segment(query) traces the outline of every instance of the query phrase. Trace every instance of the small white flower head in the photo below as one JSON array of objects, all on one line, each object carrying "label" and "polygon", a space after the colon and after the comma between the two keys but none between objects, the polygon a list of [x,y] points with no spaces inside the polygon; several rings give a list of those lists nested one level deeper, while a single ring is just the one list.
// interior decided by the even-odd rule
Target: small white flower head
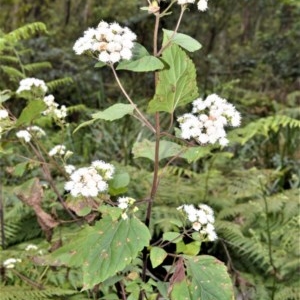
[{"label": "small white flower head", "polygon": [[198,5],[197,3],[198,10],[203,12],[207,10],[208,8],[208,3],[207,5],[208,0],[199,0]]},{"label": "small white flower head", "polygon": [[126,209],[130,206],[131,206],[135,203],[135,199],[134,199],[130,197],[119,197],[117,201],[118,203],[118,207],[122,209]]},{"label": "small white flower head", "polygon": [[38,247],[37,246],[33,244],[30,244],[26,246],[25,251],[29,251],[33,250],[34,251],[38,249]]},{"label": "small white flower head", "polygon": [[197,209],[196,207],[195,209],[194,205],[188,205],[186,204],[176,208],[181,211],[185,214],[188,221],[191,222],[192,226],[193,229],[203,235],[204,239],[209,241],[213,241],[217,239],[217,235],[215,232],[214,223],[215,219],[214,218],[214,214],[213,210],[209,206],[205,204],[200,204]]},{"label": "small white flower head", "polygon": [[29,132],[30,132],[31,135],[37,138],[42,138],[40,137],[46,136],[46,134],[44,130],[38,126],[30,126],[25,129]]},{"label": "small white flower head", "polygon": [[124,220],[128,219],[128,216],[127,214],[129,207],[130,209],[131,207],[133,212],[135,212],[139,209],[135,206],[132,208],[132,207],[134,204],[136,200],[130,197],[120,197],[117,199],[118,205],[118,207],[122,209],[123,211],[123,212],[121,216]]},{"label": "small white flower head", "polygon": [[[197,4],[198,10],[203,12],[207,10],[208,6],[208,0],[199,0]],[[177,3],[180,5],[194,4],[195,2],[195,0],[177,0]]]},{"label": "small white flower head", "polygon": [[54,155],[63,156],[66,152],[66,147],[63,145],[57,145],[51,149],[48,154],[50,155],[48,156],[56,156]]},{"label": "small white flower head", "polygon": [[7,269],[11,269],[14,268],[16,263],[19,263],[23,261],[21,259],[9,258],[10,259],[6,259],[3,263],[3,267]]},{"label": "small white flower head", "polygon": [[30,141],[32,137],[30,133],[26,130],[21,130],[17,132],[16,135],[19,139],[23,139],[26,143],[30,142]]},{"label": "small white flower head", "polygon": [[176,2],[180,5],[181,5],[190,4],[188,3],[192,4],[196,1],[194,0],[179,0]]},{"label": "small white flower head", "polygon": [[64,168],[66,172],[66,173],[71,174],[76,170],[75,166],[71,165],[65,165]]},{"label": "small white flower head", "polygon": [[105,162],[101,160],[97,160],[97,161],[92,162],[92,167],[94,167],[102,176],[105,180],[109,180],[113,178],[113,176],[115,169],[113,165]]},{"label": "small white flower head", "polygon": [[33,78],[25,78],[27,79],[22,79],[19,84],[19,88],[17,89],[16,93],[20,93],[24,91],[30,91],[34,89],[39,89],[44,93],[46,93],[48,89],[44,81],[39,79]]},{"label": "small white flower head", "polygon": [[128,60],[132,58],[132,49],[134,46],[134,41],[136,40],[136,36],[130,29],[126,27],[122,27],[116,22],[110,24],[101,20],[97,28],[91,28],[84,32],[84,36],[78,39],[75,43],[73,49],[75,53],[79,55],[85,53],[91,53],[101,62],[114,64],[122,60]]},{"label": "small white flower head", "polygon": [[45,96],[43,100],[45,104],[49,107],[53,107],[54,105],[55,109],[58,105],[55,101],[55,99],[53,95],[51,94],[46,96]]},{"label": "small white flower head", "polygon": [[53,95],[47,95],[49,96],[45,96],[43,100],[46,105],[47,105],[47,108],[44,112],[43,110],[43,115],[49,115],[53,117],[55,119],[57,119],[63,122],[67,115],[67,109],[65,105],[62,105],[59,109],[59,104],[55,102],[54,97]]},{"label": "small white flower head", "polygon": [[[86,167],[80,168],[72,172],[70,176],[70,181],[66,182],[65,186],[65,190],[70,191],[71,195],[75,197],[81,196],[86,197],[96,197],[100,193],[105,192],[108,188],[107,180],[108,177],[112,178],[113,170],[112,172],[113,166],[101,161],[95,162],[90,167]],[[103,172],[107,177],[105,178],[102,176]],[[101,168],[98,167],[101,165]]]},{"label": "small white flower head", "polygon": [[0,120],[7,119],[9,116],[9,114],[7,110],[5,109],[0,109]]},{"label": "small white flower head", "polygon": [[236,110],[234,106],[215,94],[211,94],[204,100],[200,98],[193,101],[193,106],[192,113],[185,114],[177,118],[181,131],[181,137],[184,139],[193,139],[202,145],[219,143],[222,146],[227,146],[229,142],[226,137],[225,126],[231,126],[235,127],[240,125],[241,118],[240,113]]}]

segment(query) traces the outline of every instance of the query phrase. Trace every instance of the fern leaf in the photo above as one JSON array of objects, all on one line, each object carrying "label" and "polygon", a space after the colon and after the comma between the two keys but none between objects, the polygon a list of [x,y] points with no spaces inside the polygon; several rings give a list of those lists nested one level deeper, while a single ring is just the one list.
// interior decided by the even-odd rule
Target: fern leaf
[{"label": "fern leaf", "polygon": [[21,80],[21,79],[25,78],[25,75],[15,68],[7,66],[0,66],[0,69],[12,79],[13,79],[17,81]]},{"label": "fern leaf", "polygon": [[24,69],[30,73],[31,74],[33,74],[42,70],[48,69],[53,67],[52,66],[51,63],[47,62],[36,62],[38,63],[33,63],[25,65],[24,64]]},{"label": "fern leaf", "polygon": [[18,63],[19,61],[15,56],[7,55],[0,55],[0,61],[6,63]]},{"label": "fern leaf", "polygon": [[279,291],[275,293],[275,297],[274,300],[299,300],[300,298],[300,290],[299,286],[288,286],[284,287],[281,287],[277,289]]},{"label": "fern leaf", "polygon": [[28,39],[35,36],[38,33],[47,33],[47,29],[45,24],[41,22],[33,22],[35,23],[27,24],[10,32],[6,35],[5,34],[5,39],[6,39],[11,42],[17,42],[21,40]]},{"label": "fern leaf", "polygon": [[47,83],[47,85],[50,91],[52,91],[62,86],[68,85],[73,83],[73,79],[70,77],[64,77],[66,78],[58,79],[54,80]]},{"label": "fern leaf", "polygon": [[1,286],[1,300],[31,300],[50,299],[54,296],[63,296],[72,295],[76,293],[78,293],[77,292],[73,290],[61,289],[52,287],[48,287],[42,290],[36,290],[27,288],[23,286]]},{"label": "fern leaf", "polygon": [[82,104],[80,104],[76,105],[68,106],[67,111],[70,113],[78,112],[82,112],[87,110],[87,107],[86,106]]},{"label": "fern leaf", "polygon": [[255,136],[260,135],[267,137],[273,132],[277,133],[282,128],[288,127],[296,129],[300,129],[300,121],[285,115],[277,115],[275,116],[271,116],[266,118],[262,118],[256,121],[250,123],[244,127],[231,131],[229,135],[231,139],[242,144],[243,145]]}]

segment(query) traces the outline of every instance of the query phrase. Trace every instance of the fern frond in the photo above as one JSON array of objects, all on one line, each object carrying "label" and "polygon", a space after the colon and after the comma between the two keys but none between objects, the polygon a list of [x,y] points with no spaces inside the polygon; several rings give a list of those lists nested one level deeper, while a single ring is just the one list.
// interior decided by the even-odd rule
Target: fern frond
[{"label": "fern frond", "polygon": [[51,63],[47,62],[39,62],[35,63],[27,64],[23,66],[25,70],[29,72],[30,74],[34,74],[35,72],[39,72],[39,71],[52,68],[52,67]]},{"label": "fern frond", "polygon": [[175,208],[171,208],[171,210],[169,206],[155,206],[157,207],[153,207],[153,211],[152,214],[154,230],[157,235],[158,235],[162,232],[173,231],[174,227],[172,220],[176,220],[178,217],[178,213],[176,209]]},{"label": "fern frond", "polygon": [[218,221],[216,224],[217,231],[219,235],[223,238],[226,243],[230,248],[234,249],[235,253],[242,257],[247,258],[252,264],[256,264],[260,267],[265,269],[269,265],[269,261],[267,249],[258,241],[253,238],[249,238],[244,236],[242,232],[238,229],[238,225],[236,225],[230,222]]},{"label": "fern frond", "polygon": [[300,300],[300,287],[298,286],[288,286],[282,287],[278,288],[276,294],[275,292],[275,296],[274,300]]},{"label": "fern frond", "polygon": [[27,24],[25,25],[12,31],[5,35],[5,39],[10,42],[17,42],[21,40],[28,39],[33,37],[38,33],[42,34],[41,33],[45,34],[47,33],[47,29],[45,24],[41,22],[33,22],[35,23]]},{"label": "fern frond", "polygon": [[21,229],[21,226],[19,224],[9,223],[5,223],[4,226],[4,230],[5,240],[11,241],[18,233]]},{"label": "fern frond", "polygon": [[177,166],[169,166],[165,169],[164,170],[164,176],[175,176],[179,177],[192,178],[196,176],[198,174],[193,171],[186,168],[181,167]]},{"label": "fern frond", "polygon": [[82,104],[80,104],[76,105],[68,106],[67,110],[68,112],[69,113],[82,112],[87,110],[87,107],[86,106]]},{"label": "fern frond", "polygon": [[0,61],[4,63],[18,63],[19,61],[15,56],[7,55],[0,55]]},{"label": "fern frond", "polygon": [[288,127],[294,129],[300,129],[300,121],[296,119],[290,117],[286,115],[275,115],[277,116],[272,116],[264,118],[260,118],[260,119],[250,123],[244,127],[231,131],[229,135],[231,139],[242,144],[243,145],[255,136],[258,135],[262,135],[268,137],[271,132],[277,133],[282,128]]},{"label": "fern frond", "polygon": [[1,286],[1,300],[30,300],[51,299],[55,296],[64,296],[73,295],[78,292],[77,291],[64,289],[61,289],[53,287],[47,287],[43,290],[37,290],[31,289],[21,286]]},{"label": "fern frond", "polygon": [[0,69],[7,75],[12,79],[16,80],[17,81],[21,80],[21,79],[25,78],[25,75],[15,68],[7,66],[0,66]]},{"label": "fern frond", "polygon": [[70,77],[65,77],[65,78],[53,80],[54,81],[47,82],[47,85],[50,91],[52,91],[62,86],[68,85],[73,83],[73,79]]}]

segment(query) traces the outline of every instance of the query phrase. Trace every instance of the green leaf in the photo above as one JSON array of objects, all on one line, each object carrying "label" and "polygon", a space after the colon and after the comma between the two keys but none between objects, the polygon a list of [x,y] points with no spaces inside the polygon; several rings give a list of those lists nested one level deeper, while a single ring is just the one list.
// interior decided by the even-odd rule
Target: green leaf
[{"label": "green leaf", "polygon": [[77,132],[77,131],[83,127],[93,124],[96,120],[92,119],[93,120],[89,120],[82,123],[77,127],[75,129],[73,132],[73,134]]},{"label": "green leaf", "polygon": [[16,165],[13,170],[12,175],[18,177],[24,176],[23,175],[27,168],[28,164],[27,160],[26,162],[23,162]]},{"label": "green leaf", "polygon": [[191,300],[190,292],[188,287],[189,285],[186,279],[180,282],[176,282],[173,286],[171,294],[171,300]]},{"label": "green leaf", "polygon": [[71,266],[82,267],[83,273],[83,290],[89,289],[104,281],[118,272],[123,270],[139,253],[146,246],[148,246],[151,236],[149,230],[144,224],[134,217],[126,220],[113,221],[110,216],[106,216],[98,222],[93,227],[87,226],[79,232],[73,240],[53,253],[52,256],[57,264],[62,263]]},{"label": "green leaf", "polygon": [[201,244],[199,241],[194,241],[185,245],[185,248],[183,252],[184,254],[194,256],[198,254],[200,250]]},{"label": "green leaf", "polygon": [[198,96],[198,91],[196,79],[196,72],[195,67],[192,61],[180,47],[176,45],[172,45],[163,52],[162,58],[170,67],[159,72],[158,73],[158,79],[156,91],[154,97],[150,102],[147,110],[152,113],[159,111],[163,111],[173,113],[176,108],[177,107],[185,105],[195,100]]},{"label": "green leaf", "polygon": [[98,211],[102,213],[104,215],[109,215],[111,217],[112,221],[117,221],[120,217],[123,211],[122,209],[118,207],[114,207],[106,205],[101,205],[98,209]]},{"label": "green leaf", "polygon": [[185,262],[188,274],[192,282],[190,287],[190,291],[192,296],[191,299],[194,300],[198,299],[205,300],[233,300],[234,298],[233,288],[231,280],[227,272],[225,265],[214,257],[206,255],[194,257],[185,257]]},{"label": "green leaf", "polygon": [[132,50],[133,55],[132,59],[136,60],[137,59],[142,58],[144,56],[150,55],[146,48],[142,45],[138,43],[137,44],[135,41],[134,46]]},{"label": "green leaf", "polygon": [[186,150],[181,156],[181,157],[185,159],[190,163],[194,162],[210,154],[211,152],[212,147],[206,146],[201,146],[197,147],[191,147]]},{"label": "green leaf", "polygon": [[[141,142],[137,142],[133,145],[132,154],[133,152],[135,158],[143,157],[151,160],[154,161],[155,149],[155,143],[145,139]],[[161,160],[165,158],[176,156],[185,151],[183,147],[175,143],[163,140],[160,143],[159,156],[159,160]]]},{"label": "green leaf", "polygon": [[73,132],[74,133],[75,133],[81,128],[92,124],[96,121],[100,119],[108,121],[113,121],[121,118],[128,114],[132,114],[134,110],[133,106],[129,104],[117,103],[102,111],[92,114],[92,120],[89,120],[80,124]]},{"label": "green leaf", "polygon": [[97,62],[94,66],[96,68],[101,68],[107,66],[107,64],[101,61]]},{"label": "green leaf", "polygon": [[127,191],[127,187],[130,181],[130,177],[128,173],[126,172],[122,172],[124,173],[116,173],[113,178],[113,179],[109,181],[109,194],[114,196],[120,194],[124,193]]},{"label": "green leaf", "polygon": [[127,70],[137,72],[148,72],[162,69],[164,68],[164,64],[157,58],[153,56],[149,55],[148,55],[136,60],[123,61],[118,65],[116,69],[119,70]]},{"label": "green leaf", "polygon": [[115,69],[120,70],[128,70],[136,72],[146,72],[158,70],[164,68],[164,65],[162,61],[156,57],[150,55],[145,47],[144,48],[141,44],[135,43],[133,50],[133,55],[132,59],[128,60],[124,60],[118,64],[117,68]]},{"label": "green leaf", "polygon": [[95,120],[101,119],[109,121],[113,121],[121,118],[128,114],[132,114],[134,110],[134,107],[130,104],[117,103],[104,110],[105,111],[100,111],[94,114],[92,114],[92,118]]},{"label": "green leaf", "polygon": [[173,243],[177,243],[181,241],[182,239],[182,235],[180,233],[176,232],[165,232],[163,235],[163,240],[165,241],[169,241]]},{"label": "green leaf", "polygon": [[46,104],[41,100],[32,100],[34,101],[30,101],[28,105],[22,110],[21,114],[18,119],[16,124],[17,126],[24,125],[29,125],[33,120],[38,118],[40,117],[42,112],[47,108]]},{"label": "green leaf", "polygon": [[82,208],[77,214],[79,216],[86,216],[92,211],[91,207],[85,206],[87,207]]},{"label": "green leaf", "polygon": [[159,247],[152,247],[150,251],[150,260],[153,268],[155,268],[161,264],[167,256],[167,252],[163,249]]},{"label": "green leaf", "polygon": [[12,93],[11,92],[10,90],[2,90],[4,91],[0,91],[0,103],[2,103],[6,101],[11,98]]},{"label": "green leaf", "polygon": [[198,41],[191,37],[187,35],[180,33],[176,33],[174,36],[174,31],[163,29],[164,35],[164,40],[163,44],[166,44],[171,38],[171,42],[178,45],[186,50],[190,52],[193,52],[202,48],[202,46]]}]

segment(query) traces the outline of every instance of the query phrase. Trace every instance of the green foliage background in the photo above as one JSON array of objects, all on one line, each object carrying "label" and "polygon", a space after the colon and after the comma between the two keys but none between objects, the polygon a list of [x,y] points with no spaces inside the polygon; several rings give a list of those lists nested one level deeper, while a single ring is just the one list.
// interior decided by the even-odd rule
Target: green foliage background
[{"label": "green foliage background", "polygon": [[[183,203],[207,203],[215,209],[217,218],[217,231],[220,238],[216,244],[206,246],[203,253],[212,254],[226,263],[235,286],[238,299],[260,299],[287,300],[300,299],[299,279],[299,213],[300,157],[299,142],[300,66],[299,62],[300,8],[298,1],[288,0],[210,0],[208,12],[201,14],[192,6],[179,31],[188,33],[202,44],[203,48],[191,55],[196,64],[199,92],[202,96],[215,92],[226,98],[237,106],[243,117],[242,127],[230,133],[230,146],[223,151],[212,147],[199,153],[197,160],[190,165],[181,159],[166,168],[154,208],[152,228],[158,238],[162,233],[172,229],[171,220],[176,217],[172,209]],[[74,42],[88,26],[95,26],[101,19],[111,21],[115,20],[131,28],[138,35],[138,42],[149,48],[152,44],[148,37],[152,29],[151,16],[139,9],[147,1],[111,0],[104,1],[54,1],[46,0],[40,1],[0,0],[0,90],[16,90],[19,80],[25,76],[33,76],[49,82],[55,96],[63,104],[70,106],[70,129],[66,142],[76,154],[75,162],[79,164],[98,158],[113,162],[131,175],[129,191],[133,198],[141,199],[151,186],[151,169],[145,158],[135,158],[131,150],[135,142],[148,138],[149,133],[128,116],[114,123],[106,123],[100,120],[72,135],[72,131],[80,123],[90,119],[90,115],[123,100],[108,70],[96,70],[88,58],[76,56],[72,50]],[[20,163],[18,158],[1,156],[0,169],[2,196],[4,200],[5,250],[0,253],[3,259],[15,255],[25,255],[23,249],[29,242],[34,242],[44,249],[49,248],[32,211],[21,203],[14,195],[13,188],[28,178],[26,173],[15,176],[6,167]],[[45,290],[35,289],[22,277],[15,281],[2,275],[1,299],[96,299],[97,291],[80,293],[81,274],[75,269],[58,269],[52,268],[40,279],[36,270],[31,270],[27,277],[34,281],[45,283]],[[134,99],[146,110],[149,101],[153,96],[153,78],[147,74],[134,74],[120,70],[120,75]],[[163,21],[162,27],[172,29],[177,16],[175,12]],[[12,99],[9,107],[15,114],[19,113],[18,99]],[[46,194],[44,207],[50,210],[52,194]],[[60,140],[59,132],[48,124],[53,133],[53,141]],[[65,226],[63,235],[71,235],[72,227]],[[104,287],[108,291],[112,284],[108,282]],[[28,266],[22,266],[24,273],[28,272]],[[59,241],[61,233],[56,234]]]}]

